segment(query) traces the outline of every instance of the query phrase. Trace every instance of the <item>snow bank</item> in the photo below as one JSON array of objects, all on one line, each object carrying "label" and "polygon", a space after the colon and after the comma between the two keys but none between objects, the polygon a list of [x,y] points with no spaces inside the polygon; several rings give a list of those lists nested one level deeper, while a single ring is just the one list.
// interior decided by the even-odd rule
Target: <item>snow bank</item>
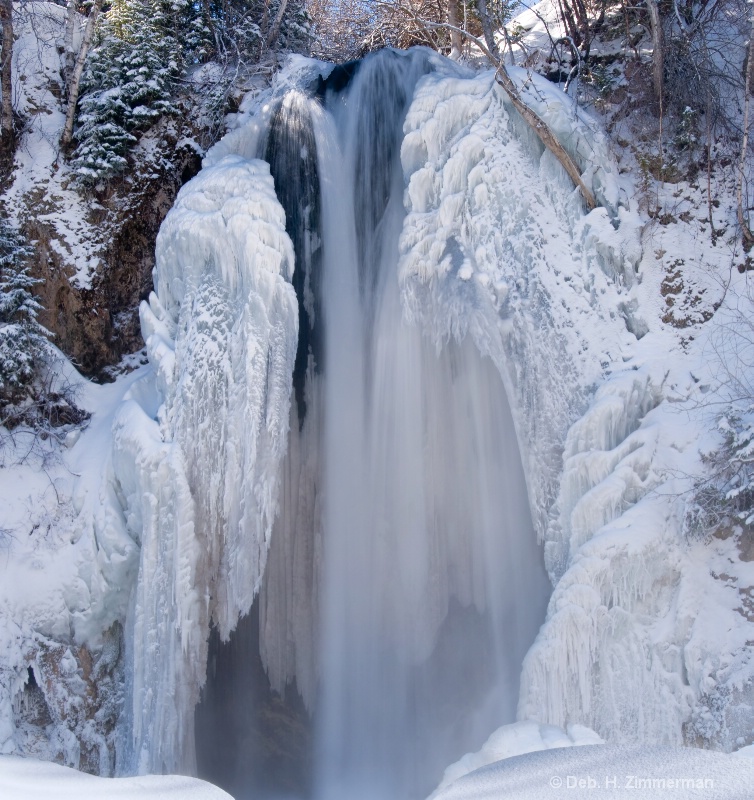
[{"label": "snow bank", "polygon": [[688,799],[702,797],[709,800],[749,800],[754,779],[754,770],[749,759],[697,750],[665,747],[637,746],[622,748],[608,745],[548,749],[502,760],[477,770],[442,788],[432,795],[433,800],[496,800],[502,797],[512,800],[540,800],[559,797],[580,798],[608,797],[612,800],[656,800],[660,798]]},{"label": "snow bank", "polygon": [[263,574],[272,523],[277,510],[278,466],[285,452],[290,391],[297,338],[297,303],[290,281],[294,256],[267,164],[229,156],[185,186],[161,228],[156,248],[155,292],[141,308],[142,328],[154,374],[150,381],[133,387],[114,424],[115,490],[125,527],[141,544],[139,572],[127,623],[127,702],[122,723],[123,769],[143,772],[187,770],[193,765],[193,712],[205,674],[210,618],[226,638],[239,616],[249,610]]},{"label": "snow bank", "polygon": [[430,796],[430,800],[440,795],[445,788],[467,774],[498,761],[528,753],[551,749],[587,745],[603,744],[603,740],[593,730],[577,725],[571,725],[566,732],[554,726],[543,725],[531,720],[527,720],[503,726],[493,733],[478,752],[467,754],[457,762],[446,768],[443,778],[435,792]]},{"label": "snow bank", "polygon": [[180,798],[184,800],[233,800],[229,794],[207,782],[182,776],[152,776],[112,779],[100,778],[51,763],[11,756],[0,756],[0,794],[4,800],[48,800],[53,797],[58,800],[100,800],[104,797],[120,800],[162,800],[166,798]]}]

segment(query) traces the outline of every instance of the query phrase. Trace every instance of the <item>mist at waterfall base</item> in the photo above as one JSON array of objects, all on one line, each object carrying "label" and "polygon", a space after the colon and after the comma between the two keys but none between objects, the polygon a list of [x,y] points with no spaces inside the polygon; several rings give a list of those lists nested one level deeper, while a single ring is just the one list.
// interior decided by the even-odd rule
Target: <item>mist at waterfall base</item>
[{"label": "mist at waterfall base", "polygon": [[320,79],[317,98],[293,90],[263,111],[254,143],[255,155],[268,161],[295,254],[293,282],[298,302],[299,329],[287,447],[268,559],[258,597],[225,644],[214,631],[210,641],[207,683],[195,716],[198,773],[238,797],[311,796],[324,800],[421,798],[433,790],[448,763],[481,744],[493,729],[515,718],[521,662],[543,618],[549,587],[534,534],[514,427],[500,373],[467,337],[437,344],[418,326],[405,321],[398,276],[398,243],[404,216],[400,153],[403,119],[417,80],[432,68],[432,57],[421,51],[409,54],[381,53]]}]

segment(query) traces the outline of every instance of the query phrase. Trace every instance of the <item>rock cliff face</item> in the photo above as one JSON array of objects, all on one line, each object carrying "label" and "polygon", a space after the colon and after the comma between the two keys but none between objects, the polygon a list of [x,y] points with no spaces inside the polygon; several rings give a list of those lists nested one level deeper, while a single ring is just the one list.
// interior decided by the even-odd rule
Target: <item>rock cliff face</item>
[{"label": "rock cliff face", "polygon": [[90,773],[106,776],[112,775],[115,767],[115,728],[122,704],[122,631],[117,623],[103,635],[102,645],[96,648],[63,644],[38,634],[27,640],[23,656],[27,664],[25,685],[19,689],[14,699],[12,718],[19,750],[26,755],[69,765]]},{"label": "rock cliff face", "polygon": [[54,335],[54,342],[88,377],[105,378],[107,367],[142,345],[138,322],[138,303],[150,291],[156,234],[181,185],[196,174],[200,166],[200,149],[194,138],[201,135],[195,96],[188,92],[175,100],[181,113],[165,117],[142,134],[128,156],[129,166],[122,176],[88,190],[76,186],[76,176],[59,145],[65,119],[64,54],[65,8],[42,2],[14,13],[16,40],[13,47],[14,103],[18,132],[14,154],[0,165],[0,211],[24,232],[35,248],[31,274],[42,280],[37,288],[44,310],[39,319]]},{"label": "rock cliff face", "polygon": [[[36,243],[32,274],[42,279],[38,292],[44,308],[39,320],[54,334],[57,346],[76,363],[81,373],[96,379],[107,378],[107,369],[120,360],[123,355],[137,351],[143,344],[138,321],[138,303],[147,297],[151,289],[156,235],[181,186],[199,171],[201,158],[185,137],[180,144],[176,121],[169,120],[148,133],[141,145],[153,144],[149,161],[139,165],[139,170],[81,200],[79,211],[84,213],[77,226],[86,244],[90,272],[83,281],[76,263],[77,254],[52,218],[65,212],[55,194],[45,193],[39,203],[32,201],[22,213],[22,226],[29,239]],[[38,214],[41,206],[48,213]]]}]

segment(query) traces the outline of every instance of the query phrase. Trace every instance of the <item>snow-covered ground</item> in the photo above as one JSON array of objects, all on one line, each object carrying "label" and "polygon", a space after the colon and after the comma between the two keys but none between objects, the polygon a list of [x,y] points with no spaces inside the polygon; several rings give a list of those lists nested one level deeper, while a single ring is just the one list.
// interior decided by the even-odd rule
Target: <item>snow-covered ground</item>
[{"label": "snow-covered ground", "polygon": [[707,800],[747,800],[751,797],[754,763],[751,758],[690,749],[637,745],[623,748],[609,745],[588,745],[565,748],[545,749],[501,760],[467,774],[434,793],[431,800],[497,800],[504,797],[510,800],[556,800],[562,798],[624,800],[691,800],[698,797]]},{"label": "snow-covered ground", "polygon": [[543,725],[530,720],[526,720],[504,726],[493,732],[478,752],[466,754],[458,761],[447,767],[440,783],[428,800],[441,796],[446,788],[467,775],[499,761],[529,753],[558,748],[604,744],[603,740],[592,730],[578,725],[570,725],[566,731],[554,726]]},{"label": "snow-covered ground", "polygon": [[168,800],[172,798],[183,800],[228,800],[232,797],[222,790],[204,781],[182,776],[147,776],[113,779],[96,777],[72,769],[47,762],[13,756],[0,756],[0,796],[5,800],[101,800],[105,798],[116,800]]},{"label": "snow-covered ground", "polygon": [[742,800],[749,797],[754,779],[754,748],[745,748],[732,756],[689,749],[640,745],[621,747],[606,745],[594,731],[579,725],[568,726],[567,731],[527,720],[502,727],[492,734],[479,752],[468,754],[447,769],[440,784],[428,800],[479,800],[505,797],[514,800],[566,797],[586,798],[605,797],[614,800],[633,798],[712,798],[722,800]]}]

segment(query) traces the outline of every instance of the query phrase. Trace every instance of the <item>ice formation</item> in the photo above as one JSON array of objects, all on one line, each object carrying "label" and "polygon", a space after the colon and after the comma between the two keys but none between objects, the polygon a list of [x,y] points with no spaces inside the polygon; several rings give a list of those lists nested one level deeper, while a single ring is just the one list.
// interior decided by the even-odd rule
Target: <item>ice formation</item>
[{"label": "ice formation", "polygon": [[[689,547],[681,529],[689,482],[689,433],[679,421],[678,399],[695,393],[688,372],[657,357],[657,341],[644,340],[650,326],[639,311],[651,307],[659,287],[640,284],[636,270],[642,257],[639,217],[622,203],[602,138],[545,82],[515,74],[528,101],[553,128],[579,164],[589,164],[587,176],[604,206],[586,215],[559,167],[510,110],[504,95],[487,75],[459,81],[430,75],[420,85],[407,118],[403,154],[408,212],[401,236],[401,276],[409,314],[441,341],[468,331],[481,351],[490,355],[506,381],[526,473],[533,518],[545,546],[545,563],[555,587],[543,628],[524,663],[518,717],[561,726],[583,722],[612,742],[700,743],[729,750],[749,741],[745,720],[750,701],[752,672],[746,658],[745,629],[731,588],[750,585],[744,565],[728,582],[728,594],[703,566],[704,546]],[[721,546],[719,572],[727,575]],[[694,418],[693,406],[682,411]]]},{"label": "ice formation", "polygon": [[[626,329],[601,296],[613,298],[621,287],[633,283],[634,267],[640,253],[631,216],[618,205],[618,189],[603,138],[545,82],[514,70],[526,98],[557,133],[578,161],[591,163],[585,176],[604,205],[584,217],[579,197],[560,166],[522,122],[491,74],[456,80],[431,75],[420,85],[407,118],[402,153],[408,212],[401,237],[401,277],[409,315],[431,332],[437,342],[469,333],[482,353],[492,357],[508,386],[528,482],[532,514],[542,537],[561,468],[560,456],[566,431],[584,408],[590,388],[627,341]],[[592,341],[590,327],[601,326],[600,342]]]},{"label": "ice formation", "polygon": [[[597,393],[589,410],[569,431],[564,454],[564,471],[547,545],[549,567],[559,579],[551,601],[549,619],[525,664],[519,714],[533,713],[555,725],[579,719],[613,741],[662,741],[677,744],[682,742],[682,724],[689,710],[688,688],[683,685],[680,666],[681,649],[671,637],[652,635],[656,625],[666,628],[665,615],[673,605],[673,594],[680,577],[677,529],[673,524],[673,498],[650,495],[662,482],[653,463],[656,454],[658,426],[642,422],[659,402],[659,388],[635,373],[606,383]],[[633,506],[648,495],[641,514],[641,529],[634,524]],[[549,659],[555,654],[565,668],[552,669]],[[631,536],[620,535],[627,528]]]},{"label": "ice formation", "polygon": [[296,299],[291,283],[293,255],[283,212],[275,196],[268,165],[228,156],[185,187],[161,230],[157,245],[156,292],[142,308],[142,326],[154,375],[154,389],[144,383],[135,385],[114,424],[114,464],[118,495],[126,526],[140,543],[139,572],[127,619],[127,700],[122,723],[123,771],[172,771],[193,769],[193,710],[205,675],[210,618],[227,637],[240,615],[248,612],[263,575],[271,528],[277,510],[278,468],[284,454],[297,331]]},{"label": "ice formation", "polygon": [[[191,713],[205,671],[207,626],[212,618],[225,638],[259,593],[259,648],[273,690],[295,687],[318,718],[315,743],[320,793],[373,790],[379,797],[413,784],[414,792],[456,751],[515,713],[518,667],[537,627],[546,591],[528,511],[523,474],[514,467],[521,442],[539,534],[555,471],[558,442],[602,368],[595,352],[569,367],[569,356],[584,347],[573,327],[573,314],[595,312],[589,297],[615,280],[585,255],[579,198],[535,142],[524,136],[490,75],[474,78],[422,51],[406,55],[387,53],[364,61],[341,92],[311,65],[298,64],[297,86],[273,93],[208,157],[204,172],[184,189],[159,236],[155,294],[141,314],[158,396],[145,403],[136,386],[116,425],[116,471],[127,524],[141,542],[141,568],[127,626],[129,701],[122,728],[131,769],[191,767]],[[481,693],[461,732],[430,748],[431,731],[443,727],[435,699],[461,678],[453,669],[478,672]],[[621,318],[606,320],[605,350],[629,335]],[[567,284],[574,309],[552,303],[555,286]],[[587,142],[590,128],[578,119],[570,125],[572,143]],[[590,178],[609,191],[608,160]],[[564,383],[558,395],[537,388],[545,379]],[[165,597],[176,605],[177,624],[167,625]],[[449,646],[467,654],[456,665],[443,654]],[[323,103],[306,97],[307,85],[319,85]],[[516,184],[499,179],[513,168],[522,174]],[[615,247],[604,250],[626,270]],[[517,428],[507,415],[506,386]]]},{"label": "ice formation", "polygon": [[[402,276],[412,317],[422,320],[438,341],[468,330],[480,349],[491,356],[507,381],[527,476],[532,513],[545,544],[545,563],[556,586],[543,630],[525,662],[519,716],[561,726],[586,723],[611,740],[681,742],[693,702],[682,654],[684,631],[690,627],[689,608],[675,626],[667,621],[676,605],[682,558],[676,495],[654,496],[674,461],[657,459],[658,427],[650,412],[664,400],[663,376],[650,369],[619,371],[606,381],[603,368],[634,351],[646,325],[631,310],[637,307],[635,269],[641,255],[635,217],[621,206],[601,139],[548,88],[532,80],[526,97],[564,141],[578,161],[590,149],[592,183],[604,206],[583,217],[578,199],[550,157],[507,109],[505,98],[486,75],[470,82],[428,77],[418,91],[407,121],[403,149],[408,214],[402,235]],[[593,382],[602,385],[584,410]],[[674,425],[662,445],[678,434]],[[638,516],[631,510],[645,498]],[[629,535],[609,534],[617,528]]]},{"label": "ice formation", "polygon": [[750,721],[752,666],[748,655],[746,610],[735,593],[738,586],[750,586],[754,573],[749,564],[739,563],[734,542],[689,541],[684,530],[684,511],[689,492],[688,461],[684,459],[697,429],[689,421],[700,408],[674,405],[667,398],[690,392],[680,381],[694,382],[681,369],[677,375],[654,359],[616,375],[598,389],[588,410],[570,429],[565,444],[563,472],[546,539],[547,565],[557,579],[546,622],[524,663],[519,714],[562,726],[575,721],[587,724],[612,743],[651,741],[667,744],[697,744],[729,751],[747,743],[751,735]]}]

